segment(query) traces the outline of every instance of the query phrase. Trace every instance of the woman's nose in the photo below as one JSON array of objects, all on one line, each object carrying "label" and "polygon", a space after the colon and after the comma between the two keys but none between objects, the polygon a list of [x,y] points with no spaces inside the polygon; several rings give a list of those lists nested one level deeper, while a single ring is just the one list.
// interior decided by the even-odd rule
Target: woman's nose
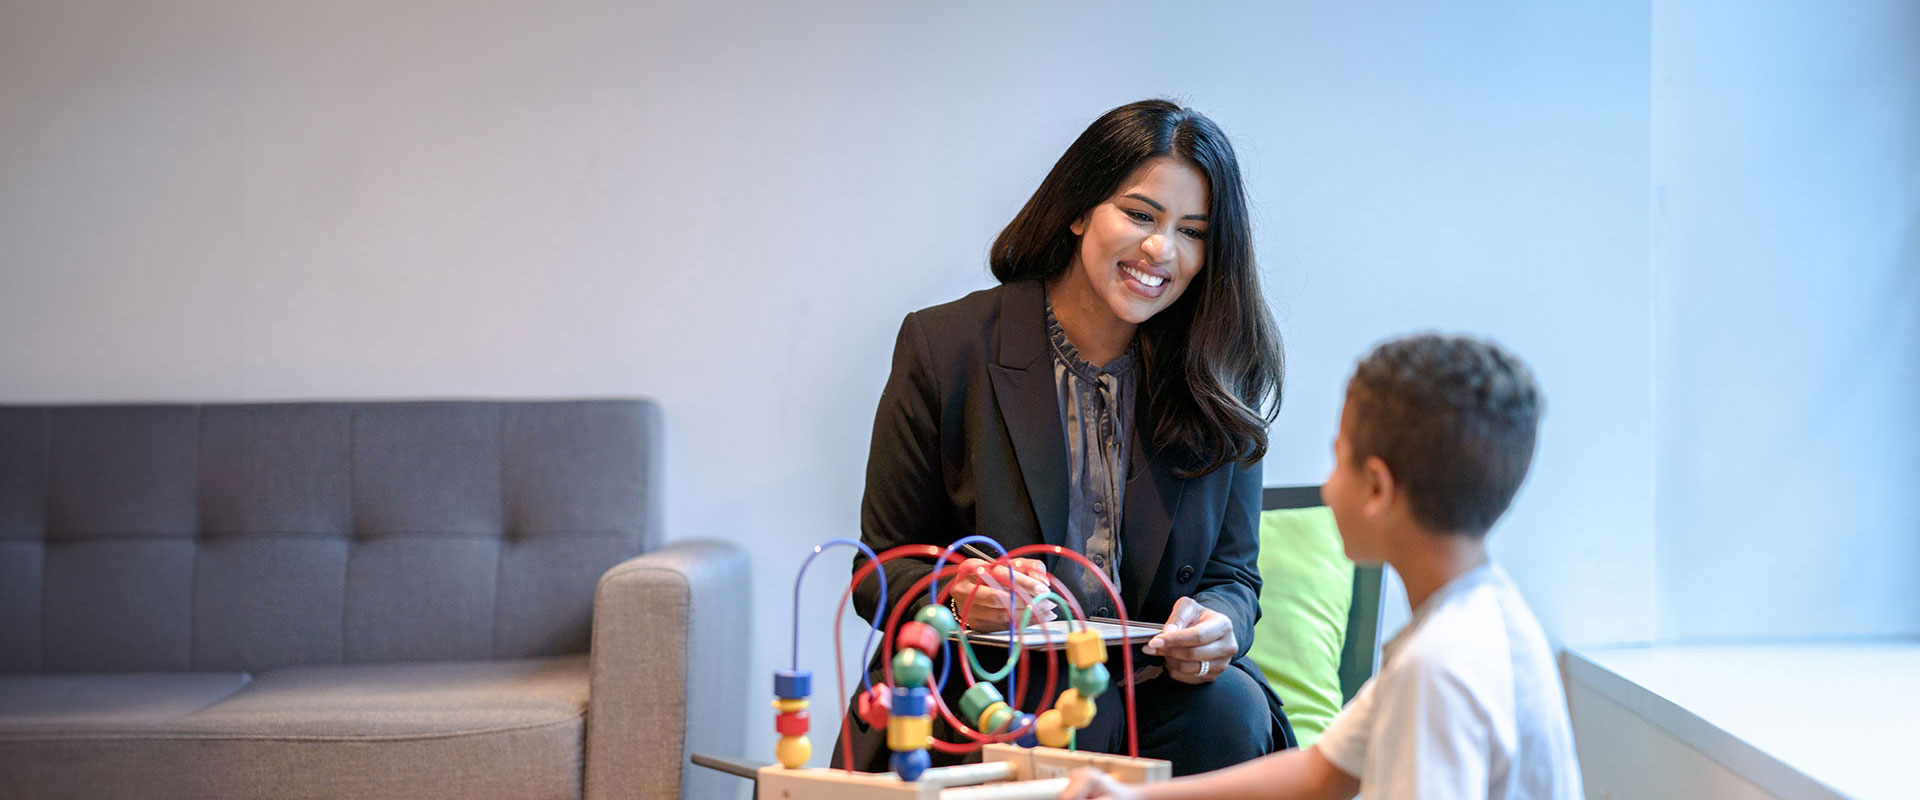
[{"label": "woman's nose", "polygon": [[1163,234],[1156,233],[1147,237],[1142,244],[1143,251],[1156,263],[1167,261],[1169,255],[1168,238]]}]

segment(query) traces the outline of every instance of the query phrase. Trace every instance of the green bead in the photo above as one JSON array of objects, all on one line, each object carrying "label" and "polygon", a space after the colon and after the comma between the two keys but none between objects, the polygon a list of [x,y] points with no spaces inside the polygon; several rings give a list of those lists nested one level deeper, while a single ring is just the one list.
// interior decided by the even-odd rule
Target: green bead
[{"label": "green bead", "polygon": [[929,604],[920,609],[915,615],[914,620],[934,628],[942,638],[948,638],[953,636],[958,628],[957,622],[949,609],[942,605]]},{"label": "green bead", "polygon": [[960,701],[962,720],[978,720],[981,714],[996,702],[1004,702],[1004,698],[993,684],[981,682],[969,687],[962,695]]},{"label": "green bead", "polygon": [[1090,701],[1105,691],[1109,684],[1109,673],[1104,664],[1095,663],[1084,669],[1076,668],[1071,669],[1070,681],[1073,688],[1077,690],[1080,696]]},{"label": "green bead", "polygon": [[931,674],[932,664],[928,656],[916,649],[906,648],[898,652],[894,658],[892,669],[894,685],[901,687],[920,687],[925,686]]},{"label": "green bead", "polygon": [[994,711],[987,719],[988,728],[982,732],[991,733],[999,733],[1008,729],[1009,724],[1014,720],[1018,713],[1009,707],[1003,706]]}]

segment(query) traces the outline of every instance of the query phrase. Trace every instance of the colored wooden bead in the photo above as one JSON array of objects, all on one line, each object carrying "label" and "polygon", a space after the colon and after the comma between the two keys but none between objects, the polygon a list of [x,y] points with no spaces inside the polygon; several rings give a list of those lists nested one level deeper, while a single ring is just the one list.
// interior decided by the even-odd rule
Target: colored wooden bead
[{"label": "colored wooden bead", "polygon": [[888,726],[888,748],[897,752],[925,749],[931,736],[931,719],[926,716],[906,716],[895,714],[890,718]]},{"label": "colored wooden bead", "polygon": [[780,698],[774,700],[772,704],[777,711],[783,713],[791,713],[805,710],[809,708],[809,701],[805,699],[790,699]]},{"label": "colored wooden bead", "polygon": [[960,698],[961,718],[969,720],[978,719],[992,704],[1004,702],[1004,697],[992,683],[980,682],[969,687]]},{"label": "colored wooden bead", "polygon": [[1015,744],[1025,748],[1037,747],[1039,743],[1035,732],[1037,727],[1037,719],[1031,714],[1019,712],[1010,725],[1010,730],[1019,730],[1024,729],[1023,733],[1014,740]]},{"label": "colored wooden bead", "polygon": [[1071,670],[1070,681],[1071,685],[1082,697],[1090,699],[1096,698],[1109,687],[1109,674],[1105,665],[1096,663],[1084,669],[1076,668]]},{"label": "colored wooden bead", "polygon": [[976,729],[983,732],[990,732],[988,720],[990,716],[1001,710],[1010,708],[1006,703],[1000,702],[993,704],[976,716],[969,719]]},{"label": "colored wooden bead", "polygon": [[898,686],[923,686],[927,684],[932,672],[932,661],[927,655],[916,649],[902,648],[892,660],[892,681]]},{"label": "colored wooden bead", "polygon": [[892,689],[884,684],[875,684],[857,698],[857,711],[859,718],[872,728],[886,727],[890,714]]},{"label": "colored wooden bead", "polygon": [[805,766],[811,755],[811,749],[810,740],[805,736],[785,736],[780,739],[776,746],[776,752],[777,760],[785,767],[791,769],[797,769]]},{"label": "colored wooden bead", "polygon": [[801,699],[811,696],[811,671],[806,669],[788,670],[776,670],[774,681],[774,693],[776,697],[791,699]]},{"label": "colored wooden bead", "polygon": [[931,692],[925,687],[897,687],[892,690],[891,701],[891,715],[912,717],[928,715],[929,711]]},{"label": "colored wooden bead", "polygon": [[958,628],[957,622],[951,611],[946,606],[930,604],[923,607],[915,614],[914,621],[931,626],[943,638],[951,637],[957,632]]},{"label": "colored wooden bead", "polygon": [[1095,702],[1081,697],[1076,689],[1069,688],[1061,694],[1055,704],[1055,708],[1060,711],[1066,724],[1076,729],[1087,727],[1097,713],[1097,706]]},{"label": "colored wooden bead", "polygon": [[1069,660],[1074,667],[1083,668],[1106,661],[1106,649],[1103,641],[1097,633],[1085,629],[1071,632],[1067,635],[1066,649]]},{"label": "colored wooden bead", "polygon": [[783,737],[801,736],[809,731],[809,713],[805,711],[790,712],[776,715],[776,731]]},{"label": "colored wooden bead", "polygon": [[939,651],[941,638],[937,630],[927,624],[916,621],[910,621],[901,626],[896,636],[896,649],[913,648],[930,657]]},{"label": "colored wooden bead", "polygon": [[984,726],[977,729],[983,732],[997,734],[1009,730],[1012,722],[1020,715],[1010,707],[1003,703],[989,709],[981,718]]},{"label": "colored wooden bead", "polygon": [[931,760],[929,755],[925,749],[897,752],[890,757],[890,767],[901,780],[910,782],[915,781],[929,768]]},{"label": "colored wooden bead", "polygon": [[1039,742],[1045,746],[1059,748],[1066,747],[1070,741],[1073,729],[1065,723],[1060,710],[1056,708],[1047,710],[1039,715],[1035,733]]}]

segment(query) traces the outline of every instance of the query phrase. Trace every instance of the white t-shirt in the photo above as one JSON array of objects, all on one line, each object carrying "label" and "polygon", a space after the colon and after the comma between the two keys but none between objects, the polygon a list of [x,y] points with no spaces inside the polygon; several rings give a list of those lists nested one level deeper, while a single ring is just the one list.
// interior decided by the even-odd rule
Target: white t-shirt
[{"label": "white t-shirt", "polygon": [[1401,633],[1384,647],[1382,668],[1338,715],[1315,746],[1336,767],[1359,778],[1366,800],[1461,798],[1579,800],[1582,790],[1563,688],[1543,632],[1504,570],[1490,563],[1455,578],[1426,601]]}]

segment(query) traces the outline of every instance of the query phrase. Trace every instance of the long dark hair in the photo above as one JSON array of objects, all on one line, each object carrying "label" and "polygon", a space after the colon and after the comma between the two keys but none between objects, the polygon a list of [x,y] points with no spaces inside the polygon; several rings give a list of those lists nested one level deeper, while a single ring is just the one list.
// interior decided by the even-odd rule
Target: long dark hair
[{"label": "long dark hair", "polygon": [[1207,177],[1210,191],[1206,258],[1196,287],[1141,325],[1138,333],[1143,363],[1142,424],[1151,424],[1154,447],[1191,454],[1191,464],[1176,471],[1186,477],[1205,474],[1233,461],[1250,466],[1265,455],[1268,427],[1279,412],[1284,369],[1280,336],[1264,299],[1253,252],[1245,193],[1235,154],[1225,135],[1207,116],[1165,100],[1147,100],[1118,107],[1101,116],[1067,149],[1020,212],[997,237],[990,253],[991,272],[1003,283],[1056,278],[1068,268],[1080,238],[1069,229],[1074,222],[1111,197],[1138,166],[1152,157],[1171,156],[1190,162]]}]

